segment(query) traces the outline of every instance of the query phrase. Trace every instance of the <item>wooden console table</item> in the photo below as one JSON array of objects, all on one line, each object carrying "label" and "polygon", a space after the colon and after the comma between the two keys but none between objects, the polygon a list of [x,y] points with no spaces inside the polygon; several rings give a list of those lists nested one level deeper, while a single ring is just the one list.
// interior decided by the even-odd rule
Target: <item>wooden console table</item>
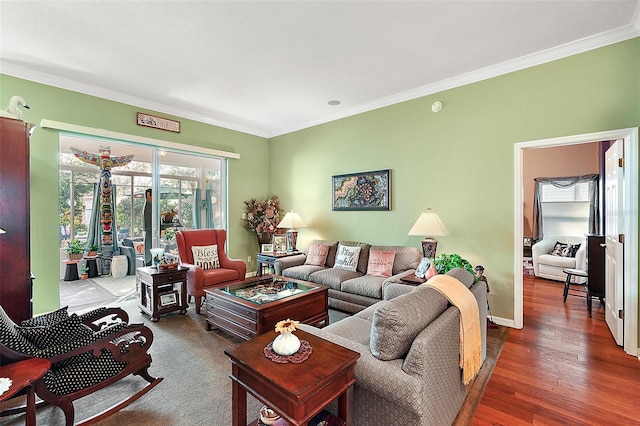
[{"label": "wooden console table", "polygon": [[181,315],[185,315],[188,307],[187,300],[186,277],[188,268],[179,267],[171,270],[158,270],[154,267],[141,267],[137,269],[137,285],[139,293],[139,307],[141,312],[149,314],[153,322],[157,322],[160,315],[171,312],[178,311]]},{"label": "wooden console table", "polygon": [[294,332],[299,339],[308,341],[313,350],[308,359],[298,364],[289,363],[283,364],[276,363],[264,355],[263,350],[277,336],[277,332],[270,332],[229,348],[224,351],[230,358],[232,366],[232,426],[247,426],[247,392],[274,410],[290,425],[305,425],[334,399],[338,398],[338,414],[347,426],[353,426],[353,387],[355,383],[354,367],[361,354],[300,330]]}]

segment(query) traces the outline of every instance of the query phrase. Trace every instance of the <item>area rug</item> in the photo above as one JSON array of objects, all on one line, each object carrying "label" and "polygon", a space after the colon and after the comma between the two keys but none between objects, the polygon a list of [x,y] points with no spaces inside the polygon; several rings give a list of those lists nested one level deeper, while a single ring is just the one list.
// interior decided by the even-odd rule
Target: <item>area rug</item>
[{"label": "area rug", "polygon": [[[216,425],[231,425],[231,381],[229,377],[231,365],[224,353],[224,349],[241,341],[217,330],[206,331],[205,316],[196,314],[191,306],[186,315],[171,313],[160,317],[160,321],[154,323],[137,308],[137,299],[129,299],[120,304],[129,314],[131,323],[144,323],[154,332],[154,341],[150,351],[153,360],[149,373],[155,377],[164,377],[163,381],[147,394],[116,414],[96,424],[100,426],[117,426],[133,424],[138,426],[179,425],[183,426]],[[94,415],[140,389],[146,382],[138,377],[129,377],[107,388],[76,401],[76,423]],[[478,376],[469,386],[469,395],[457,420],[457,425],[469,424],[509,330],[489,330],[487,353],[487,359]],[[44,406],[37,410],[37,425],[64,425],[64,417],[61,410],[53,406]],[[247,415],[249,419],[257,419],[261,403],[249,395],[247,403]],[[20,415],[0,419],[0,424],[8,426],[24,425],[24,416]],[[338,321],[346,315],[330,309],[330,322]]]}]

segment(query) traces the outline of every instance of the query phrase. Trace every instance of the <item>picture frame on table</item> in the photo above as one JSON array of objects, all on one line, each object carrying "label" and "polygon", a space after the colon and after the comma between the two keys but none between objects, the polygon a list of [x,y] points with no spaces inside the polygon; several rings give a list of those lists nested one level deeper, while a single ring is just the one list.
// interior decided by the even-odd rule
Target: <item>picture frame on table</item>
[{"label": "picture frame on table", "polygon": [[425,278],[426,273],[429,268],[431,265],[430,259],[426,257],[423,257],[417,268],[415,272],[415,276],[421,279]]},{"label": "picture frame on table", "polygon": [[161,308],[165,308],[175,306],[179,305],[178,304],[178,292],[179,291],[175,290],[170,292],[164,293],[159,295],[159,304]]},{"label": "picture frame on table", "polygon": [[288,239],[286,234],[275,234],[277,235],[273,235],[272,243],[273,247],[273,252],[280,253],[285,253],[287,250],[287,245]]},{"label": "picture frame on table", "polygon": [[261,252],[264,253],[272,252],[274,251],[273,246],[274,248],[273,244],[262,244],[261,247]]}]

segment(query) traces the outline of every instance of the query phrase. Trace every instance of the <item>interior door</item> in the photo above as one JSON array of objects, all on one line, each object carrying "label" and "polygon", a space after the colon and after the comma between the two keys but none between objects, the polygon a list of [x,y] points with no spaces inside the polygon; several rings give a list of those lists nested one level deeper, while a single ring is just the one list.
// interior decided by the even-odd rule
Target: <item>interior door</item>
[{"label": "interior door", "polygon": [[619,159],[623,159],[623,140],[618,140],[606,151],[605,158],[605,240],[606,247],[605,254],[606,258],[605,267],[605,294],[606,298],[605,315],[607,324],[617,344],[623,346],[624,321],[619,314],[623,309],[624,303],[624,274],[623,253],[624,247],[619,238],[623,228],[623,210],[622,206],[623,196],[623,169],[619,164]]}]

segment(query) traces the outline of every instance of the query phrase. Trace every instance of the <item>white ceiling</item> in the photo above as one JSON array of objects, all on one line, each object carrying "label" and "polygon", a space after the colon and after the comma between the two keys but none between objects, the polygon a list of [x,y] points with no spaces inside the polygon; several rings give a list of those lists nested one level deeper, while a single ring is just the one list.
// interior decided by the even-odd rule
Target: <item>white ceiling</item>
[{"label": "white ceiling", "polygon": [[[0,1],[0,72],[7,74],[261,136],[271,137],[513,71],[640,35],[640,0],[532,1],[525,0],[493,1],[126,1]],[[39,99],[26,99],[32,108],[38,109]],[[330,100],[341,100],[338,106],[327,105]]]}]

